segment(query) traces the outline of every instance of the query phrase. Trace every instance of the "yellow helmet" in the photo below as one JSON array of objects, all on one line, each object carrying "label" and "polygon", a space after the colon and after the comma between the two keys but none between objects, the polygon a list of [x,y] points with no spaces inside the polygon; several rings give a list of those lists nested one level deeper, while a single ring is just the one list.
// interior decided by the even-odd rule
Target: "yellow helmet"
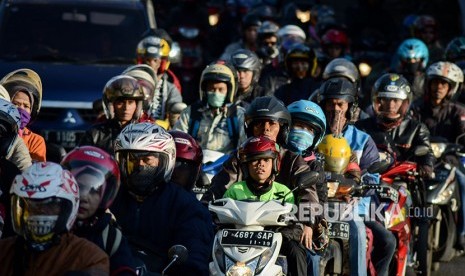
[{"label": "yellow helmet", "polygon": [[203,71],[201,76],[200,85],[200,100],[206,100],[207,96],[206,85],[206,81],[223,82],[227,84],[227,94],[225,104],[234,102],[237,90],[237,73],[234,68],[225,64],[215,63],[207,66]]},{"label": "yellow helmet", "polygon": [[159,73],[163,73],[164,71],[168,70],[170,63],[169,59],[169,55],[171,48],[167,40],[156,36],[148,36],[140,41],[137,46],[137,53],[138,63],[143,63],[143,58],[158,58],[162,59],[162,63],[160,66]]},{"label": "yellow helmet", "polygon": [[325,159],[325,163],[324,167],[325,171],[337,173],[344,173],[350,160],[351,154],[351,149],[347,140],[343,137],[336,137],[331,134],[326,135],[318,146],[318,152],[323,155]]}]

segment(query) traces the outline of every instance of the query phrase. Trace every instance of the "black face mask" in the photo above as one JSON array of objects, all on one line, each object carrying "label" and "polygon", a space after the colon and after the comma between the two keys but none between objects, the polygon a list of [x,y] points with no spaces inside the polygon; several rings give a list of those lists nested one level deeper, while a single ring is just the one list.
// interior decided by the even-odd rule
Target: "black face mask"
[{"label": "black face mask", "polygon": [[146,196],[152,192],[160,185],[164,182],[163,176],[164,176],[159,167],[145,166],[141,166],[138,170],[133,172],[132,174],[128,176],[128,185],[131,191],[135,194],[139,196]]},{"label": "black face mask", "polygon": [[421,61],[413,63],[405,63],[404,66],[404,72],[408,74],[414,74],[419,71],[420,71],[421,67]]}]

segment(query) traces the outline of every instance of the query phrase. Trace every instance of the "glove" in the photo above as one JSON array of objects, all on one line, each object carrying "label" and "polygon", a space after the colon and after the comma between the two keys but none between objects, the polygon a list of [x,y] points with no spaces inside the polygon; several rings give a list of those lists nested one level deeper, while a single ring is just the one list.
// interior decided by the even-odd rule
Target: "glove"
[{"label": "glove", "polygon": [[420,177],[427,179],[433,179],[434,177],[434,171],[432,166],[426,165],[420,165],[418,172],[419,172]]}]

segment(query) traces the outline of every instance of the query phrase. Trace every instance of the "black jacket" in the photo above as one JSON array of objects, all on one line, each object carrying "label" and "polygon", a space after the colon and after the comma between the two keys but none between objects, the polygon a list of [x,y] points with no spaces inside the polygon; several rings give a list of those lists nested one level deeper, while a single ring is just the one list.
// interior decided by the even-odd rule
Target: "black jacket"
[{"label": "black jacket", "polygon": [[89,145],[91,146],[95,146],[104,150],[110,154],[114,156],[114,142],[122,130],[123,128],[119,122],[115,119],[111,119],[101,123],[94,125],[88,130],[86,132],[79,143],[79,146]]},{"label": "black jacket", "polygon": [[[356,127],[368,133],[373,138],[379,150],[385,150],[395,152],[397,161],[411,160],[416,162],[420,165],[426,165],[433,166],[435,161],[430,142],[430,134],[428,128],[423,124],[407,116],[400,125],[390,130],[383,130],[378,123],[376,118],[370,118],[358,121]],[[415,157],[414,152],[417,146],[426,146],[430,149],[427,154],[423,156]]]},{"label": "black jacket", "polygon": [[[457,137],[465,132],[465,106],[459,103],[447,101],[444,102],[438,106],[433,106],[429,103],[427,103],[423,100],[415,102],[412,108],[413,116],[427,126],[430,132],[431,136],[437,136],[445,138],[451,143],[455,143]],[[459,141],[460,144],[465,145],[465,137],[462,137]]]}]

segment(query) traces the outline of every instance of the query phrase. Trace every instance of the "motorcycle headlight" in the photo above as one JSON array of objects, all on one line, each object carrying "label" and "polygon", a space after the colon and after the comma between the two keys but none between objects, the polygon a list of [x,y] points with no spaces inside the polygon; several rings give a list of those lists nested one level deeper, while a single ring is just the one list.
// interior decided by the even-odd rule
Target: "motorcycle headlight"
[{"label": "motorcycle headlight", "polygon": [[214,253],[215,258],[220,269],[223,273],[224,273],[226,269],[225,264],[225,256],[224,251],[218,240],[217,240],[215,244]]},{"label": "motorcycle headlight", "polygon": [[251,268],[247,266],[244,263],[238,262],[236,264],[230,267],[226,273],[226,276],[253,276],[253,273]]},{"label": "motorcycle headlight", "polygon": [[296,16],[302,23],[306,23],[306,22],[310,21],[310,19],[311,15],[310,10],[306,10],[302,11],[303,10],[296,9]]},{"label": "motorcycle headlight", "polygon": [[358,67],[359,67],[360,74],[362,77],[366,77],[371,73],[372,69],[372,68],[368,63],[362,62],[361,62]]},{"label": "motorcycle headlight", "polygon": [[260,274],[265,267],[271,259],[275,248],[277,243],[275,242],[272,247],[267,249],[261,254],[257,267],[255,271],[255,274]]},{"label": "motorcycle headlight", "polygon": [[339,182],[334,181],[329,181],[327,182],[328,194],[328,198],[331,198],[335,197],[337,190],[338,190]]},{"label": "motorcycle headlight", "polygon": [[442,154],[445,150],[447,146],[445,143],[431,143],[431,147],[435,158],[440,158]]},{"label": "motorcycle headlight", "polygon": [[446,204],[453,194],[455,189],[455,186],[452,183],[448,184],[446,188],[441,191],[432,201],[433,204],[437,204],[442,205]]}]

